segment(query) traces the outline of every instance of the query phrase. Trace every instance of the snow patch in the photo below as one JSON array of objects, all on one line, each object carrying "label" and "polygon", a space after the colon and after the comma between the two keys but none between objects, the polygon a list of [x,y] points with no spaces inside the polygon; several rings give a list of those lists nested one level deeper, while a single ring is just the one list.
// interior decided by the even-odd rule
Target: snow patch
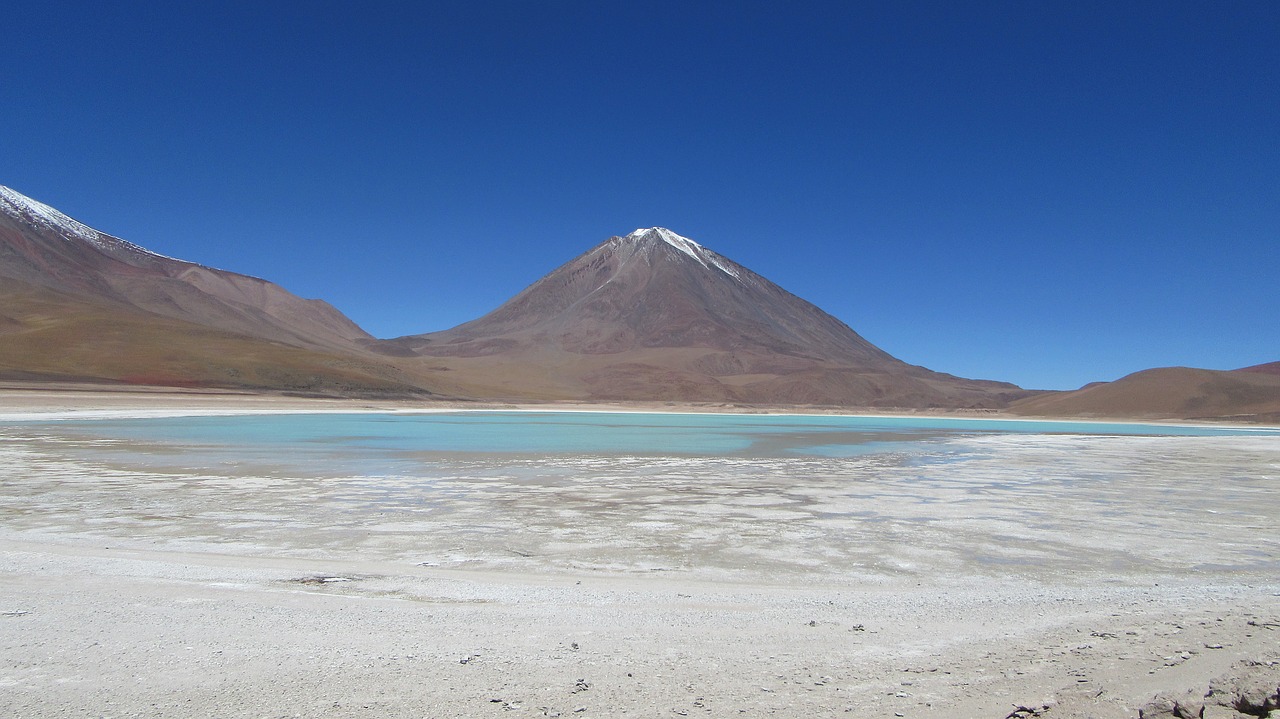
[{"label": "snow patch", "polygon": [[132,253],[157,258],[182,261],[156,253],[124,240],[100,232],[76,220],[49,206],[30,198],[0,184],[0,210],[15,218],[52,231],[69,241],[85,241],[102,250],[111,251],[123,250]]},{"label": "snow patch", "polygon": [[48,206],[25,196],[7,187],[0,186],[0,200],[8,207],[4,207],[7,213],[16,218],[27,220],[31,223],[54,231],[66,237],[85,239],[95,244],[101,241],[102,235],[92,228],[79,222]]},{"label": "snow patch", "polygon": [[722,257],[690,239],[677,234],[665,228],[655,227],[647,229],[640,228],[627,235],[624,240],[635,241],[654,234],[662,241],[690,257],[707,269],[716,268],[735,279],[741,281],[741,277],[738,271],[724,262]]}]

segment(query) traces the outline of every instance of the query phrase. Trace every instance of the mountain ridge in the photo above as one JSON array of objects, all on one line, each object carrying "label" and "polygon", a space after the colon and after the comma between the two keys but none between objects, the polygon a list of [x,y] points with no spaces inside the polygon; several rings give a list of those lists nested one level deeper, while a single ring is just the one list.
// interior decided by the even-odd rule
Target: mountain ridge
[{"label": "mountain ridge", "polygon": [[284,343],[329,350],[350,348],[374,338],[323,300],[302,299],[264,279],[164,256],[93,228],[9,188],[0,186],[0,276],[28,281],[75,296],[113,302],[174,319],[199,318],[197,323]]},{"label": "mountain ridge", "polygon": [[101,381],[179,386],[222,386],[305,393],[430,395],[492,400],[650,401],[731,404],[997,409],[1034,416],[1222,417],[1280,422],[1280,361],[1227,371],[1161,367],[1069,392],[1035,392],[1008,383],[960,378],[903,362],[863,338],[843,322],[722,254],[663,227],[642,228],[623,236],[612,236],[534,282],[492,312],[448,330],[385,340],[375,339],[326,301],[301,299],[267,280],[162,255],[100,231],[9,188],[0,186],[0,379]]},{"label": "mountain ridge", "polygon": [[81,376],[84,380],[184,386],[243,386],[301,392],[422,394],[428,383],[408,378],[403,370],[366,358],[361,347],[375,340],[325,301],[301,299],[269,281],[164,256],[93,228],[12,189],[0,186],[0,377],[28,378]]}]

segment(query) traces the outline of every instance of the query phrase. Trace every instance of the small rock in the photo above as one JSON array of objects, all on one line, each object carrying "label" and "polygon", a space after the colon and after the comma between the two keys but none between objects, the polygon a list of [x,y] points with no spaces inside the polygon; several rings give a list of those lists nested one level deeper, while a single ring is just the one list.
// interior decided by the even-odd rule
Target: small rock
[{"label": "small rock", "polygon": [[1165,695],[1159,695],[1155,699],[1139,709],[1139,719],[1200,719],[1204,717],[1205,707],[1203,702],[1190,695],[1183,697],[1175,698]]}]

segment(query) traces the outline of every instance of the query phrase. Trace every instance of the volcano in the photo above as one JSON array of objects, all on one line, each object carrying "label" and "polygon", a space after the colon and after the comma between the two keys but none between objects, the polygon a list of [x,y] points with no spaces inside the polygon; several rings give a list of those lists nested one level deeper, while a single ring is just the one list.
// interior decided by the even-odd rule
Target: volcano
[{"label": "volcano", "polygon": [[867,341],[841,321],[736,262],[666,228],[654,227],[610,238],[542,278],[487,315],[448,330],[391,340],[402,350],[429,359],[469,392],[498,397],[600,400],[653,400],[917,407],[999,407],[1027,393],[1008,383],[963,379],[905,363]]}]

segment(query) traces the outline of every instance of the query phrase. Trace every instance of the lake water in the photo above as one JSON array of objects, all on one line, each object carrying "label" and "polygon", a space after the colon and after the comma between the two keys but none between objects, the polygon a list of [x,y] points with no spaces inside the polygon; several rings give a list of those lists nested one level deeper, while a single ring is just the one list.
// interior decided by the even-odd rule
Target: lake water
[{"label": "lake water", "polygon": [[768,580],[819,574],[844,583],[901,575],[1088,576],[1099,570],[1144,572],[1275,571],[1280,550],[1280,429],[921,418],[550,412],[453,412],[429,414],[292,414],[9,422],[0,424],[0,533],[42,542],[45,537],[91,537],[136,547],[172,546],[231,553],[362,557],[436,566],[531,571],[676,571],[699,577]]},{"label": "lake water", "polygon": [[622,455],[692,457],[841,457],[888,451],[910,451],[913,446],[957,437],[1002,434],[1033,434],[1125,436],[1280,436],[1280,430],[1140,424],[899,417],[577,412],[503,412],[497,411],[418,414],[364,413],[338,414],[288,414],[115,419],[57,422],[58,431],[91,437],[194,449],[208,453],[264,453],[298,460],[339,450],[355,456],[392,458],[404,455],[476,453],[551,455]]}]

